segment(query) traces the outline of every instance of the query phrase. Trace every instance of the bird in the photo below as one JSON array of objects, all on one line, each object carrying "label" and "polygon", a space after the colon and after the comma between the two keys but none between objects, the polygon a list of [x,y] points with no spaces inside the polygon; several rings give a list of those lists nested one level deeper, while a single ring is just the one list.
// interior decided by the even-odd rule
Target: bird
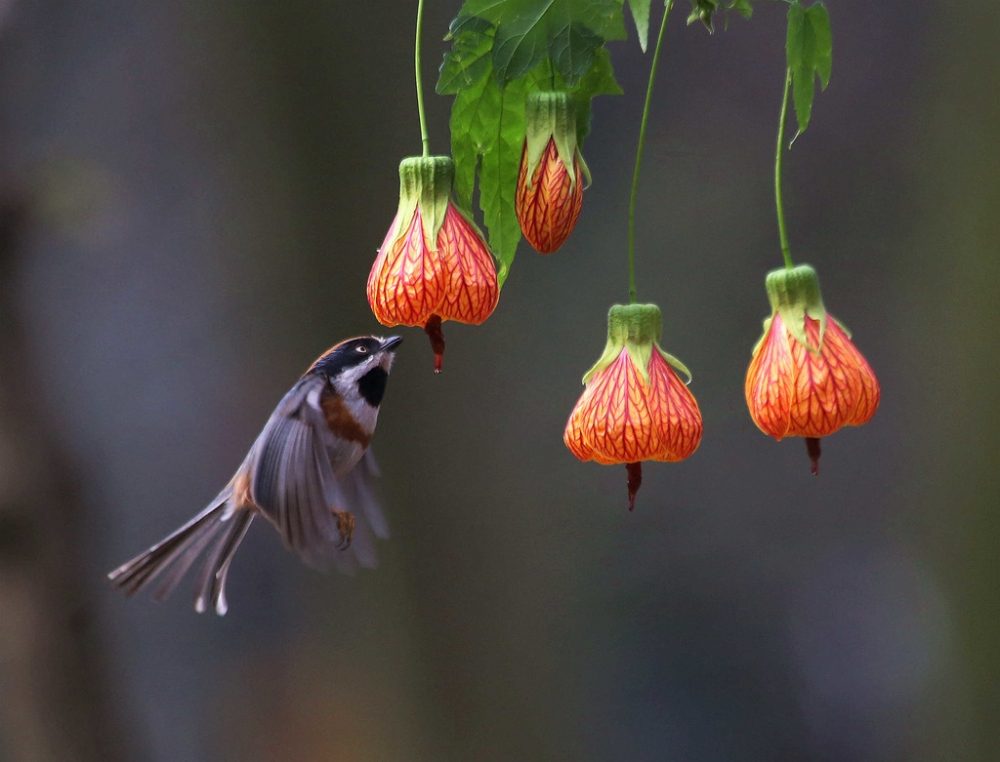
[{"label": "bird", "polygon": [[379,469],[369,448],[395,353],[403,338],[366,336],[341,341],[320,356],[280,401],[233,477],[207,507],[170,535],[107,575],[113,586],[131,596],[159,579],[153,598],[160,601],[168,597],[201,554],[205,553],[195,585],[195,609],[201,614],[211,606],[220,617],[229,610],[224,587],[233,556],[255,517],[264,516],[281,534],[287,547],[297,552],[306,564],[325,570],[332,562],[345,572],[358,565],[370,568],[376,563],[372,536],[388,538],[388,524],[374,496],[371,481]]}]

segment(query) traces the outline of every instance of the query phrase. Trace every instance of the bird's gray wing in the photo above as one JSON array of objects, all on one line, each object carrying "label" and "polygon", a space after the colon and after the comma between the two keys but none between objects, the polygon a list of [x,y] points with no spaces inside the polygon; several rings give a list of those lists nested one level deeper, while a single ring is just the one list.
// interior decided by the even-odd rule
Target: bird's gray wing
[{"label": "bird's gray wing", "polygon": [[[343,571],[350,572],[358,564],[367,567],[374,566],[374,544],[367,517],[366,493],[348,494],[334,474],[328,454],[332,437],[320,404],[326,381],[323,377],[308,377],[299,381],[277,407],[254,446],[250,456],[250,469],[253,499],[266,517],[279,529],[287,545],[292,548],[311,566],[326,569],[332,563]],[[347,550],[333,513],[333,509],[351,512],[355,518],[354,535]],[[353,491],[356,478],[353,470],[343,479],[350,482]]]}]

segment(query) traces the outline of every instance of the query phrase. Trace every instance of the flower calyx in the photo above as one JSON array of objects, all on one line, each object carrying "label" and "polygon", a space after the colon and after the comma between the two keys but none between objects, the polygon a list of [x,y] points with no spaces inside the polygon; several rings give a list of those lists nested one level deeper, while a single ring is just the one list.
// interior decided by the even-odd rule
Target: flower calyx
[{"label": "flower calyx", "polygon": [[613,305],[608,312],[608,337],[606,346],[601,357],[582,379],[586,385],[596,374],[608,367],[618,358],[624,347],[647,385],[650,381],[648,368],[653,351],[657,351],[667,363],[686,375],[690,384],[691,374],[685,365],[676,358],[662,350],[659,345],[662,333],[662,313],[656,304],[630,304],[628,305]]},{"label": "flower calyx", "polygon": [[409,228],[414,214],[419,207],[425,236],[432,251],[436,251],[438,234],[444,222],[450,199],[454,178],[454,162],[448,156],[404,157],[399,166],[400,186],[399,209],[394,228],[389,231],[389,238],[394,239]]},{"label": "flower calyx", "polygon": [[577,174],[577,165],[588,185],[590,181],[589,171],[578,149],[576,113],[574,104],[565,91],[530,92],[527,97],[525,115],[526,119],[525,140],[526,174],[529,183],[542,159],[550,142],[554,143],[558,156],[571,180],[570,189],[571,194],[580,178]]},{"label": "flower calyx", "polygon": [[[687,24],[690,25],[698,21],[702,22],[711,35],[714,31],[713,19],[714,14],[718,12],[719,6],[718,0],[691,0],[692,8],[691,14],[687,17]],[[733,2],[734,6],[738,3]]]},{"label": "flower calyx", "polygon": [[[791,268],[783,268],[769,272],[766,277],[766,289],[772,309],[772,317],[765,320],[764,334],[766,334],[774,314],[779,314],[790,335],[813,353],[821,353],[827,325],[827,313],[822,300],[817,273],[811,265],[801,265]],[[819,322],[818,344],[813,345],[809,340],[806,330],[806,316]]]}]

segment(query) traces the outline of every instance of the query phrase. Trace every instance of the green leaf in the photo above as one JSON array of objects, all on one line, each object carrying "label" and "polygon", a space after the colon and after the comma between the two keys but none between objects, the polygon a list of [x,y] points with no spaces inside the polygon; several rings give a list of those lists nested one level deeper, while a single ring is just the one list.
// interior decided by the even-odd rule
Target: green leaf
[{"label": "green leaf", "polygon": [[498,261],[498,282],[502,287],[515,256],[521,233],[515,210],[516,187],[524,141],[525,127],[525,102],[528,89],[524,78],[519,78],[501,91],[495,81],[491,80],[484,95],[491,99],[498,117],[489,124],[489,133],[482,154],[480,176],[480,204],[489,233],[489,242]]},{"label": "green leaf", "polygon": [[596,52],[591,66],[587,73],[582,77],[577,85],[570,93],[576,109],[578,142],[582,147],[583,139],[589,134],[591,118],[591,104],[592,98],[598,95],[621,95],[623,91],[615,79],[610,54],[607,49],[603,47]]},{"label": "green leaf", "polygon": [[452,34],[470,24],[473,17],[487,20],[496,27],[493,55],[494,73],[500,88],[536,69],[548,57],[567,86],[573,86],[589,70],[595,51],[610,39],[625,39],[625,33],[622,10],[624,0],[466,0],[452,28]]},{"label": "green leaf", "polygon": [[730,8],[736,10],[743,18],[747,19],[751,18],[753,10],[750,0],[732,0]]},{"label": "green leaf", "polygon": [[439,77],[436,89],[437,94],[455,94],[479,81],[485,72],[491,70],[491,56],[494,28],[490,23],[482,19],[474,18],[459,31],[448,35],[452,42],[452,49],[446,53],[439,71]]},{"label": "green leaf", "polygon": [[810,121],[815,89],[815,77],[819,75],[821,88],[825,90],[829,82],[832,68],[832,41],[828,11],[821,1],[806,9],[795,0],[790,6],[788,13],[788,28],[786,42],[786,52],[787,64],[792,73],[793,97],[798,125],[798,135],[805,131]]},{"label": "green leaf", "polygon": [[718,11],[718,0],[691,0],[692,7],[692,11],[686,20],[688,25],[700,20],[710,33],[714,33],[713,18],[714,14]]},{"label": "green leaf", "polygon": [[440,94],[460,94],[453,105],[450,123],[452,138],[452,153],[455,164],[455,193],[460,206],[471,212],[476,168],[480,153],[487,140],[487,126],[497,105],[485,96],[488,83],[492,81],[492,63],[493,27],[487,22],[477,19],[452,35],[453,41],[452,50],[446,53],[441,66],[436,91]]},{"label": "green leaf", "polygon": [[628,5],[634,22],[636,27],[638,39],[642,50],[645,53],[647,49],[651,0],[628,0]]}]

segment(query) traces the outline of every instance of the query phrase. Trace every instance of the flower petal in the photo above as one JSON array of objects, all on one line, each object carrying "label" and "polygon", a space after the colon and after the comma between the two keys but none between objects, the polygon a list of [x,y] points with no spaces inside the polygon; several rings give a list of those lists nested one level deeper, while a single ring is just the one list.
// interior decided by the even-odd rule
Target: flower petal
[{"label": "flower petal", "polygon": [[703,428],[702,417],[694,396],[669,365],[658,346],[651,357],[649,368],[652,390],[649,396],[651,417],[656,424],[659,443],[658,451],[650,459],[667,462],[681,461],[693,454],[700,444]]},{"label": "flower petal", "polygon": [[476,229],[453,205],[449,204],[443,225],[438,235],[438,247],[447,280],[442,304],[434,311],[444,319],[478,325],[487,319],[495,308],[499,298],[499,289],[494,261],[489,249]]},{"label": "flower petal", "polygon": [[[830,435],[845,424],[853,411],[861,389],[857,382],[857,373],[851,364],[856,351],[850,352],[844,348],[850,343],[841,331],[837,340],[830,341],[829,323],[820,353],[811,351],[792,337],[788,337],[794,370],[794,396],[791,408],[788,434],[816,438]],[[808,343],[813,346],[819,346],[820,322],[807,316],[804,321]]]},{"label": "flower petal", "polygon": [[794,387],[794,370],[787,331],[779,314],[773,314],[765,336],[755,349],[747,374],[745,385],[745,396],[751,416],[758,427],[765,433],[779,441],[789,433],[790,417]]},{"label": "flower petal", "polygon": [[582,423],[582,407],[588,390],[585,390],[584,394],[573,409],[564,432],[564,442],[573,455],[582,461],[590,461],[593,456],[593,448],[588,445],[584,439]]},{"label": "flower petal", "polygon": [[384,325],[423,326],[442,302],[448,281],[439,253],[432,250],[425,233],[418,206],[405,230],[393,237],[399,219],[394,221],[374,263],[368,279],[367,290],[369,303],[377,319]]},{"label": "flower petal", "polygon": [[583,442],[593,450],[593,459],[606,464],[635,462],[651,458],[659,448],[658,430],[652,418],[648,397],[651,391],[624,348],[616,360],[593,377],[579,405]]},{"label": "flower petal", "polygon": [[823,352],[829,366],[843,368],[843,380],[850,391],[851,404],[845,414],[844,425],[863,425],[871,419],[879,405],[880,397],[880,387],[874,373],[864,357],[851,341],[847,334],[834,319],[829,319],[825,333]]}]

